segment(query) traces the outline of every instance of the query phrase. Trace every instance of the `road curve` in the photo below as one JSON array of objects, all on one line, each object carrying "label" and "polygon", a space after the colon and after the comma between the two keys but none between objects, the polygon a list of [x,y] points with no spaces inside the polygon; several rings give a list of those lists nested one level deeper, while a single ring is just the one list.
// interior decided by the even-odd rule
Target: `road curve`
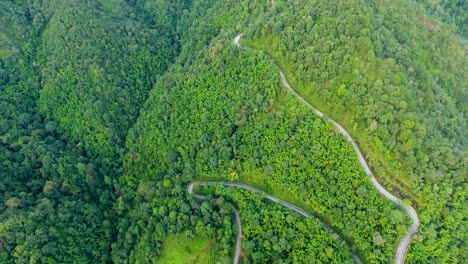
[{"label": "road curve", "polygon": [[[407,213],[413,222],[408,230],[408,234],[399,242],[395,255],[395,264],[403,264],[412,236],[415,234],[419,226],[420,222],[419,218],[414,208],[405,204],[398,198],[387,191],[377,180],[373,175],[371,170],[356,143],[347,131],[338,123],[331,118],[327,118],[328,121],[332,122],[342,135],[346,137],[347,141],[351,143],[358,156],[358,159],[366,174],[371,177],[371,181],[381,194],[395,203]],[[317,109],[308,102],[293,89],[288,82],[283,72],[279,66],[272,61],[276,68],[278,69],[282,85],[289,89],[295,96],[298,99],[312,109],[318,115],[323,118],[324,114]],[[242,49],[247,49],[238,43],[243,34],[244,33],[239,33],[233,40],[236,46]]]},{"label": "road curve", "polygon": [[[259,189],[246,184],[241,183],[229,182],[197,182],[195,183],[191,183],[188,187],[188,193],[199,199],[207,199],[207,197],[199,195],[193,192],[193,188],[195,184],[200,186],[221,185],[227,186],[236,187],[248,190],[253,191],[260,194],[264,194],[266,198],[272,201],[290,209],[306,217],[312,217],[313,215],[296,206],[293,205],[283,200],[264,192]],[[359,264],[363,264],[360,260],[356,255],[348,244],[335,232],[326,224],[322,223],[321,226],[322,228],[332,234],[333,234],[334,238],[344,243],[344,244],[349,250],[353,259]],[[235,209],[234,209],[236,216],[236,220],[239,227],[235,256],[234,260],[234,264],[238,263],[240,253],[241,245],[241,233],[242,233],[239,215]]]},{"label": "road curve", "polygon": [[[238,232],[236,242],[235,252],[233,262],[233,264],[238,264],[239,262],[241,249],[242,237],[242,227],[240,217],[238,212],[233,206],[232,208],[236,219],[236,223],[238,227]],[[199,195],[193,192],[194,183],[193,183],[188,186],[187,192],[191,195],[198,199],[205,200],[208,198],[205,196]],[[203,183],[199,185],[204,185]],[[207,184],[210,185],[212,184]]]}]

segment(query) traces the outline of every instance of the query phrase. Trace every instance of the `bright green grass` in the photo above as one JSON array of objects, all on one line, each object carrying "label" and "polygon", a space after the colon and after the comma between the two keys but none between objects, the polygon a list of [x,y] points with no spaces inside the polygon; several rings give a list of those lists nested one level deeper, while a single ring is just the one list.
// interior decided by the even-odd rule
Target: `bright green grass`
[{"label": "bright green grass", "polygon": [[193,263],[200,264],[207,264],[214,263],[214,240],[208,237],[197,236],[192,239],[187,239],[183,233],[181,234],[168,236],[164,242],[162,252],[158,259],[154,263],[167,264],[189,264]]}]

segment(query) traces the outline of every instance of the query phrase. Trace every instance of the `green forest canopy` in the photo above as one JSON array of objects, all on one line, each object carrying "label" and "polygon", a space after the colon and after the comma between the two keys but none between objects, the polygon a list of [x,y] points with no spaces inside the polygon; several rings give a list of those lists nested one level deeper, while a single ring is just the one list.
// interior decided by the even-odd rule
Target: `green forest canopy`
[{"label": "green forest canopy", "polygon": [[[228,204],[238,207],[243,222],[245,263],[285,262],[353,263],[348,251],[318,224],[322,220],[341,235],[365,263],[388,263],[392,261],[395,247],[411,222],[403,212],[377,192],[358,164],[353,149],[331,124],[319,118],[280,85],[278,73],[270,58],[281,66],[293,86],[311,103],[344,125],[358,141],[377,176],[395,194],[412,201],[421,219],[421,227],[413,239],[406,259],[406,263],[462,263],[466,257],[466,115],[467,111],[466,14],[463,1],[398,1],[376,0],[330,2],[321,0],[301,1],[277,0],[273,9],[269,1],[153,0],[102,0],[22,1],[0,0],[0,201],[0,259],[0,263],[153,263],[160,257],[165,239],[177,234],[203,241],[215,241],[206,258],[229,259],[234,247],[234,222]],[[266,202],[253,193],[226,188],[207,190],[214,197],[206,201],[198,201],[186,193],[187,184],[196,180],[239,181],[256,186],[307,209],[317,217],[306,219],[282,207]],[[240,50],[232,44],[232,37],[243,31],[245,44],[266,52]]]}]

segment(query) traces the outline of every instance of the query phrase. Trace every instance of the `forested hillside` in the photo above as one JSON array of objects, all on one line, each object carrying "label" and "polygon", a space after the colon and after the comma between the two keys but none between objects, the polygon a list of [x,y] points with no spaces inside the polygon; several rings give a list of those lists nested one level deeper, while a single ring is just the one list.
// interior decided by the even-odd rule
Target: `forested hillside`
[{"label": "forested hillside", "polygon": [[[392,193],[414,206],[422,222],[411,242],[405,263],[462,263],[466,257],[466,176],[467,122],[466,3],[462,1],[367,0],[359,1],[286,0],[266,1],[164,0],[0,0],[0,263],[161,263],[182,252],[194,263],[232,263],[237,229],[231,206],[237,207],[242,223],[243,239],[240,263],[355,263],[347,247],[332,234],[337,232],[364,263],[393,263],[398,242],[404,237],[411,222],[403,210],[379,193],[363,170],[351,145],[329,121],[328,116],[341,123],[357,142],[378,180]],[[250,191],[227,187],[197,187],[197,191],[210,197],[202,201],[187,193],[188,184],[199,181],[238,182],[252,185],[306,210],[314,216],[307,219]],[[322,119],[281,85],[276,63],[299,95],[327,115]],[[204,249],[178,243],[177,239],[207,243]],[[231,41],[238,33],[244,33],[241,43],[249,49],[239,48]],[[321,229],[324,222],[333,232]]]},{"label": "forested hillside", "polygon": [[113,205],[113,192],[103,184],[102,177],[112,172],[102,168],[88,154],[81,144],[60,131],[58,122],[39,113],[37,102],[41,85],[38,65],[35,60],[39,43],[37,37],[41,29],[32,25],[30,9],[23,5],[2,0],[0,12],[2,31],[1,38],[0,77],[0,202],[0,263],[26,263],[106,262],[109,258],[110,244],[113,234],[109,219],[114,218],[106,213]]},{"label": "forested hillside", "polygon": [[121,1],[33,1],[1,1],[1,46],[0,50],[1,70],[0,110],[1,114],[0,197],[4,202],[0,204],[0,263],[22,262],[45,263],[93,263],[110,261],[111,245],[116,231],[110,223],[117,221],[112,210],[116,189],[112,187],[112,182],[120,168],[120,156],[124,153],[123,144],[127,131],[132,125],[158,73],[162,72],[176,53],[176,37],[171,31],[175,24],[168,23],[173,17],[171,10],[179,6],[159,5],[158,14],[166,14],[166,18],[155,19],[150,6],[147,11],[142,11],[142,7]]},{"label": "forested hillside", "polygon": [[290,211],[275,204],[268,203],[262,200],[262,195],[250,191],[231,189],[221,186],[212,186],[210,188],[215,197],[222,197],[215,200],[216,204],[228,207],[230,201],[241,212],[240,216],[242,220],[243,230],[243,250],[254,263],[266,263],[280,259],[286,259],[290,262],[309,263],[315,263],[319,262],[328,263],[354,263],[354,262],[344,245],[330,235],[320,227],[320,223],[316,220],[309,218],[300,217],[294,214]]},{"label": "forested hillside", "polygon": [[[67,130],[76,140],[80,140],[94,154],[114,157],[115,153],[119,153],[127,131],[134,121],[157,75],[163,71],[174,54],[172,30],[171,24],[166,21],[172,18],[168,15],[160,21],[146,17],[152,15],[143,11],[136,13],[137,9],[122,1],[104,1],[100,4],[84,1],[47,1],[42,10],[47,23],[40,37],[42,43],[38,59],[41,66],[42,86],[39,102],[40,108],[43,113],[58,120],[62,129]],[[168,7],[160,5],[160,13],[164,15]]]},{"label": "forested hillside", "polygon": [[[141,185],[140,180],[152,180],[159,177],[171,182],[180,178],[181,189],[194,180],[211,178],[220,180],[239,179],[249,182],[261,181],[271,189],[283,188],[308,205],[324,220],[341,229],[345,236],[350,238],[356,247],[371,248],[374,232],[388,241],[393,241],[404,232],[404,226],[398,227],[403,217],[372,187],[354,159],[349,159],[353,154],[351,147],[327,124],[299,105],[284,91],[280,92],[275,69],[267,60],[238,50],[230,41],[227,35],[228,41],[213,40],[210,48],[194,58],[187,70],[173,68],[156,85],[136,126],[129,135],[129,153],[125,165],[127,182]],[[356,219],[370,214],[382,220],[375,226],[369,222],[365,225]],[[389,257],[394,248],[393,243],[378,245],[386,253],[375,258]],[[358,208],[364,212],[361,216],[348,212],[349,208]],[[153,202],[161,203],[161,198],[153,197]],[[357,235],[367,230],[368,236]],[[332,194],[335,199],[329,199],[326,193]],[[357,196],[354,187],[360,186]],[[395,217],[387,218],[388,213]]]},{"label": "forested hillside", "polygon": [[468,2],[464,0],[429,0],[431,1],[415,0],[418,2],[425,8],[424,11],[439,18],[443,21],[452,24],[456,27],[456,32],[462,35],[466,39],[468,36]]},{"label": "forested hillside", "polygon": [[[435,250],[434,245],[449,247],[459,254],[464,238],[459,236],[464,228],[463,204],[466,190],[460,187],[466,183],[466,93],[467,69],[463,42],[455,36],[442,24],[431,20],[418,13],[410,13],[402,1],[376,1],[363,6],[346,0],[337,5],[325,2],[304,2],[292,4],[282,1],[245,35],[252,40],[245,42],[272,54],[285,71],[290,80],[306,98],[344,125],[356,136],[378,176],[387,181],[388,186],[405,198],[410,199],[424,210],[420,215],[423,222],[421,233],[434,238],[424,241],[426,248],[414,247],[414,256],[422,260],[428,257],[420,252]],[[447,233],[437,232],[439,228],[453,230]],[[441,256],[447,256],[446,250],[438,251]],[[306,34],[296,34],[299,30]],[[459,244],[453,247],[456,240]],[[443,220],[449,214],[449,219]]]}]

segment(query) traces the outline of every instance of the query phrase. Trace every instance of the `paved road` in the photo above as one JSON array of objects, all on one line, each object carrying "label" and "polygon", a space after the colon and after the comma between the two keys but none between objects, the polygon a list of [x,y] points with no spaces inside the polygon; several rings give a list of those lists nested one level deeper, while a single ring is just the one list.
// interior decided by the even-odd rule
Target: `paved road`
[{"label": "paved road", "polygon": [[[264,194],[266,198],[272,201],[290,209],[306,217],[312,217],[312,215],[302,209],[276,197],[262,191],[261,190],[246,184],[241,183],[229,182],[197,182],[195,183],[191,183],[188,188],[188,193],[199,199],[207,199],[207,197],[199,195],[193,192],[193,188],[195,184],[200,186],[221,185],[242,188],[248,190],[253,191],[260,194]],[[241,240],[242,232],[241,227],[240,218],[236,210],[234,209],[236,216],[236,221],[239,228],[238,233],[235,253],[234,264],[237,264],[238,262],[241,249]],[[362,264],[362,263],[352,250],[350,246],[335,232],[328,226],[322,222],[321,227],[332,234],[333,234],[336,239],[345,244],[348,248],[353,258],[358,264]]]},{"label": "paved road", "polygon": [[[414,208],[403,203],[401,200],[390,193],[381,185],[373,175],[368,165],[359,148],[348,132],[338,123],[331,118],[327,118],[328,121],[332,122],[342,135],[346,137],[347,141],[351,143],[358,156],[358,160],[368,176],[371,176],[371,182],[379,191],[382,195],[391,200],[405,211],[413,221],[412,224],[408,230],[408,234],[399,242],[395,256],[395,264],[403,264],[412,236],[416,233],[420,223],[419,218]],[[314,111],[314,112],[321,117],[325,115],[308,102],[293,89],[288,82],[281,68],[272,61],[276,68],[278,69],[282,84],[287,88],[301,101]],[[237,47],[245,50],[245,47],[241,46],[239,42],[242,35],[242,33],[236,36],[233,40]]]},{"label": "paved road", "polygon": [[236,264],[239,262],[240,253],[241,251],[242,233],[242,227],[240,217],[238,212],[233,206],[233,211],[235,215],[236,221],[236,223],[238,227],[238,232],[236,241],[236,245],[234,258],[233,263]]},{"label": "paved road", "polygon": [[[236,219],[236,223],[238,227],[238,232],[236,242],[235,254],[234,255],[233,264],[238,264],[240,256],[242,239],[242,227],[240,217],[237,210],[233,207],[232,208]],[[205,196],[199,195],[193,192],[194,183],[193,183],[189,185],[187,192],[192,195],[198,199],[205,200],[208,198]],[[214,183],[207,183],[207,185],[211,185]],[[205,185],[205,183],[200,183],[200,185]]]}]

